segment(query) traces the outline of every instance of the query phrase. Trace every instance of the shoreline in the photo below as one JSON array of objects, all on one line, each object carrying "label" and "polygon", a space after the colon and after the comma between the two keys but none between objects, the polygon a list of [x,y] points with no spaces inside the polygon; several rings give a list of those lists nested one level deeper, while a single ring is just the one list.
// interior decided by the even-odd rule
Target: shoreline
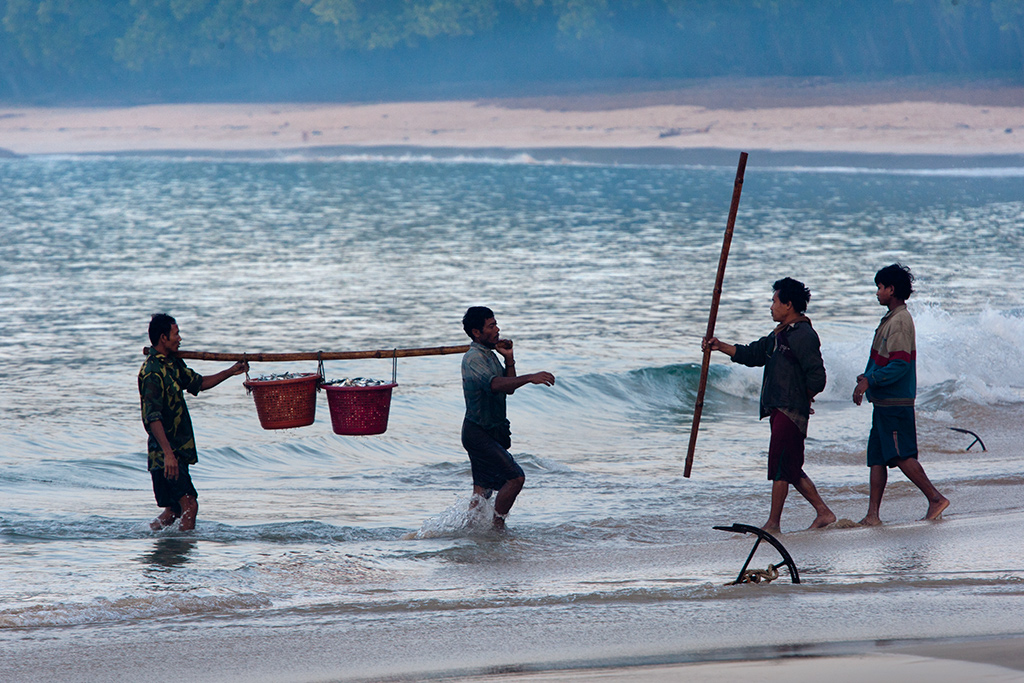
[{"label": "shoreline", "polygon": [[[281,633],[255,628],[244,634],[215,633],[205,629],[186,637],[176,629],[160,632],[145,627],[130,634],[114,635],[108,650],[117,654],[125,669],[115,672],[105,666],[106,656],[92,645],[65,638],[15,647],[17,662],[7,661],[11,681],[25,683],[56,680],[107,681],[133,680],[131,672],[144,672],[150,678],[174,677],[218,681],[332,681],[339,683],[574,683],[596,681],[607,683],[670,683],[683,680],[699,683],[726,683],[738,680],[755,680],[764,683],[790,683],[808,681],[900,683],[909,680],[927,680],[942,683],[982,679],[996,683],[1024,683],[1024,634],[891,640],[802,643],[742,647],[609,658],[523,661],[515,664],[448,666],[436,661],[402,665],[383,659],[372,664],[348,662],[336,656],[324,656],[331,644],[348,636],[341,632],[322,633],[302,643]],[[184,643],[191,655],[187,660],[164,656]],[[222,657],[225,648],[239,653],[243,660]]]},{"label": "shoreline", "polygon": [[687,654],[651,656],[615,661],[571,661],[498,667],[487,670],[472,669],[355,679],[383,683],[405,683],[412,681],[475,683],[564,683],[598,680],[608,683],[670,682],[684,680],[700,683],[713,683],[740,680],[757,680],[765,683],[830,680],[834,682],[874,680],[880,683],[901,683],[906,680],[958,681],[963,680],[1024,681],[1024,635],[959,638],[909,639],[901,641],[826,642],[785,646],[751,646]]},{"label": "shoreline", "polygon": [[0,147],[0,159],[71,157],[157,158],[186,160],[205,159],[217,161],[299,162],[364,161],[481,162],[554,164],[721,167],[734,168],[740,151],[750,154],[748,167],[771,169],[813,168],[840,168],[888,171],[943,171],[997,169],[1024,170],[1024,154],[918,154],[819,151],[780,151],[756,148],[700,148],[678,149],[663,147],[601,148],[583,147],[519,148],[497,147],[464,148],[454,147],[421,147],[402,145],[348,146],[317,146],[274,149],[147,149],[22,155],[6,154]]},{"label": "shoreline", "polygon": [[332,149],[378,150],[382,148],[425,150],[447,149],[476,154],[489,150],[528,151],[534,156],[584,150],[591,156],[625,158],[624,150],[670,158],[711,153],[707,150],[758,151],[773,155],[828,154],[915,157],[987,157],[1024,158],[1024,86],[1001,83],[963,84],[934,83],[909,86],[900,80],[872,84],[739,79],[637,91],[493,99],[334,104],[330,103],[164,104],[138,106],[45,108],[0,105],[0,154],[21,155],[212,152],[223,153],[262,152],[313,154]]}]

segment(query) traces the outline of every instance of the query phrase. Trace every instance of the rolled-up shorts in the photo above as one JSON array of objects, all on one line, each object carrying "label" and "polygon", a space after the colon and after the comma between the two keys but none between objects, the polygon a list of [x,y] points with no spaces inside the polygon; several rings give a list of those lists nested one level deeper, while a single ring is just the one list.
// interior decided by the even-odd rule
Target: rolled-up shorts
[{"label": "rolled-up shorts", "polygon": [[[512,443],[507,435],[497,435],[468,420],[464,420],[461,435],[462,443],[468,454],[470,460],[474,485],[489,490],[499,490],[507,481],[525,476],[523,470],[515,461],[507,449]],[[500,443],[497,436],[503,437]]]},{"label": "rolled-up shorts", "polygon": [[198,495],[191,479],[187,464],[179,461],[179,470],[178,477],[172,480],[165,477],[163,468],[150,471],[157,505],[166,508],[170,508],[175,514],[180,516],[181,512],[180,501],[183,496],[187,495],[197,499]]},{"label": "rolled-up shorts", "polygon": [[867,448],[867,466],[885,465],[891,468],[898,466],[898,462],[907,458],[918,458],[918,451],[916,433],[915,410],[913,406],[874,406],[871,427]]},{"label": "rolled-up shorts", "polygon": [[797,483],[807,475],[803,472],[805,436],[794,422],[781,411],[774,409],[770,413],[771,436],[769,450],[767,478],[772,481],[785,481],[792,484]]}]

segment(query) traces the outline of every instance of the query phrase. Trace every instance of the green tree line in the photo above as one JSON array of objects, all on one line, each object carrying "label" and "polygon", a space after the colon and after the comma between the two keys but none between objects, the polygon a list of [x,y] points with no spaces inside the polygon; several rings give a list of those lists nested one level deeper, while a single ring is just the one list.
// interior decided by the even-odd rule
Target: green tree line
[{"label": "green tree line", "polygon": [[295,75],[310,88],[324,87],[323,97],[345,97],[347,90],[370,89],[375,81],[385,87],[429,89],[431,83],[510,83],[609,78],[679,78],[724,75],[812,75],[839,76],[1001,72],[1021,76],[1024,59],[1024,0],[584,0],[0,0],[0,98],[59,97],[63,94],[155,92],[170,83],[172,97],[201,97],[221,91],[240,96],[248,86],[276,82],[297,87]]}]

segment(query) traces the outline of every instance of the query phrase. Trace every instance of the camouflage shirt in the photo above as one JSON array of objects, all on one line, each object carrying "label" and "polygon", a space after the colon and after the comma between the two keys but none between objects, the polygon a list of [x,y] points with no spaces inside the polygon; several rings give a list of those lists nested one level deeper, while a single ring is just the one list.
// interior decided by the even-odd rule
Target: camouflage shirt
[{"label": "camouflage shirt", "polygon": [[183,390],[197,396],[202,387],[203,377],[186,366],[180,358],[170,358],[151,349],[138,375],[142,419],[148,434],[148,470],[164,468],[164,452],[150,430],[149,423],[160,420],[172,449],[179,462],[195,464],[198,459],[192,424],[184,397]]}]

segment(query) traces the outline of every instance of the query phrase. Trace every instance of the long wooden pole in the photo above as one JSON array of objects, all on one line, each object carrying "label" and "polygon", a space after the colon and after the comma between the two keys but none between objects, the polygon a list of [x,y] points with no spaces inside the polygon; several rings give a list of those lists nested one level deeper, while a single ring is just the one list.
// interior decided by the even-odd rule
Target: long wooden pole
[{"label": "long wooden pole", "polygon": [[[748,154],[741,152],[734,184],[734,190],[715,282],[710,313],[705,339],[713,337],[719,304],[723,287],[724,275],[736,219]],[[703,406],[712,349],[704,348],[703,359],[697,395],[694,408],[694,414],[684,471],[684,477],[689,478],[691,473],[696,442]]]},{"label": "long wooden pole", "polygon": [[[224,353],[193,351],[178,351],[176,355],[184,359],[226,362],[248,361],[253,362],[266,362],[348,360],[378,358],[400,358],[455,354],[464,353],[469,349],[469,344],[459,346],[446,346],[421,348],[342,352],[251,353]],[[143,354],[147,353],[149,348],[143,348]]]}]

